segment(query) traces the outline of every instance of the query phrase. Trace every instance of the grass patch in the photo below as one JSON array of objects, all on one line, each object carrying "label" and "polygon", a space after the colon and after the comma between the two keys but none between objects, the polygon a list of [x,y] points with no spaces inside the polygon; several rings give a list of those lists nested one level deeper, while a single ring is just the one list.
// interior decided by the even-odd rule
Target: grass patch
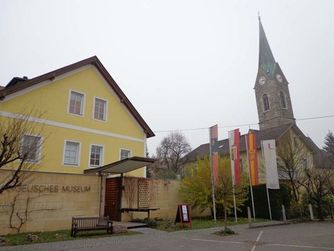
[{"label": "grass patch", "polygon": [[[4,236],[5,242],[0,246],[15,245],[19,245],[35,243],[43,243],[61,241],[92,238],[111,237],[116,236],[131,235],[140,234],[139,232],[131,231],[126,233],[116,234],[107,234],[105,230],[100,230],[84,232],[79,232],[76,238],[70,236],[70,230],[61,230],[57,231],[43,232],[21,233],[15,234],[11,234]],[[31,241],[27,240],[27,235],[29,234],[34,235],[38,237],[37,240]]]},{"label": "grass patch", "polygon": [[[192,222],[192,227],[191,229],[201,229],[217,227],[224,227],[224,221],[223,219],[219,219],[215,222],[211,219],[193,219]],[[165,231],[169,232],[187,229],[190,229],[187,225],[183,226],[180,224],[174,224],[174,220],[163,220],[161,221],[156,221],[156,225],[154,228]],[[228,220],[228,224],[226,225],[230,226],[240,224],[248,224],[248,218],[238,218],[238,222],[235,222],[234,218],[229,218]],[[256,222],[262,222],[267,221],[264,219],[257,219]]]}]

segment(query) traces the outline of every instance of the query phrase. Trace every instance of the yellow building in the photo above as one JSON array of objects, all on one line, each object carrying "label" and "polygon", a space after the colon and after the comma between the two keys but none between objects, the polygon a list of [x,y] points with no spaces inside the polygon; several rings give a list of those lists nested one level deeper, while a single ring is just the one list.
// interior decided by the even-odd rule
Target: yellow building
[{"label": "yellow building", "polygon": [[[72,216],[107,216],[118,221],[130,218],[134,212],[140,211],[139,203],[129,207],[124,187],[125,176],[131,176],[143,180],[146,176],[146,165],[155,161],[146,157],[146,139],[155,136],[153,132],[96,56],[94,56],[31,79],[14,77],[6,86],[0,88],[0,121],[1,129],[14,121],[24,121],[26,126],[20,139],[19,148],[20,155],[26,154],[29,169],[22,169],[20,183],[13,189],[0,193],[0,234],[15,232],[20,225],[20,231],[43,231],[70,228]],[[12,168],[17,170],[20,160],[0,168],[0,187],[13,177]],[[22,211],[29,211],[33,208],[22,227],[20,216]],[[15,217],[9,217],[14,211]],[[2,130],[1,137],[6,133]]]},{"label": "yellow building", "polygon": [[[29,116],[29,121],[34,122],[38,135],[25,135],[23,139],[23,147],[33,144],[41,145],[29,157],[29,161],[34,163],[36,170],[44,172],[69,173],[82,174],[85,169],[94,168],[133,156],[146,157],[146,139],[155,135],[110,75],[96,56],[81,61],[31,79],[23,78],[15,78],[4,88],[0,90],[0,120],[2,124],[6,120],[25,114]],[[129,173],[133,176],[146,177],[145,167]]]}]

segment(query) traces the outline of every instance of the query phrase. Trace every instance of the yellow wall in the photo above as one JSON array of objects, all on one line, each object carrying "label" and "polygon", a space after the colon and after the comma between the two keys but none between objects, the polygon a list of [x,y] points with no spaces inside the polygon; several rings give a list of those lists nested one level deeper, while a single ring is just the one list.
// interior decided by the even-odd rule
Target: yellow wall
[{"label": "yellow wall", "polygon": [[[84,169],[89,168],[89,158],[90,144],[104,145],[104,165],[119,160],[120,149],[123,148],[131,150],[133,156],[145,156],[145,144],[146,136],[141,127],[122,103],[94,66],[85,66],[85,67],[64,75],[51,81],[42,84],[37,88],[38,85],[28,92],[25,90],[6,97],[5,101],[0,101],[0,112],[6,112],[12,114],[27,114],[31,113],[31,117],[39,117],[48,121],[41,130],[41,134],[44,138],[42,149],[42,158],[38,166],[38,170],[51,172],[82,173]],[[70,166],[64,166],[63,161],[64,146],[65,140],[72,140],[81,142],[80,166],[76,167]],[[68,106],[70,90],[76,91],[85,94],[84,111],[84,116],[79,116],[68,113]],[[100,121],[93,119],[93,106],[95,97],[102,98],[108,100],[107,121]],[[144,169],[142,168],[130,174],[137,176],[144,176]],[[97,130],[93,132],[86,130]],[[40,122],[37,127],[41,126]]]}]

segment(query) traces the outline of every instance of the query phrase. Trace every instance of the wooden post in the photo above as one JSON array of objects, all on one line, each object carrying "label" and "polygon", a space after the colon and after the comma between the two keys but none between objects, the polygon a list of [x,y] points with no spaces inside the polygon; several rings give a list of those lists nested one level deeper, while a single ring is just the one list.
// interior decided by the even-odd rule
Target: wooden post
[{"label": "wooden post", "polygon": [[249,224],[249,228],[253,227],[252,226],[252,220],[251,211],[250,207],[247,207],[248,218]]},{"label": "wooden post", "polygon": [[285,207],[286,206],[282,205],[282,210],[283,222],[286,223],[287,223],[287,221]]},{"label": "wooden post", "polygon": [[310,215],[310,220],[313,221],[314,219],[313,208],[311,204],[308,204],[309,211]]}]

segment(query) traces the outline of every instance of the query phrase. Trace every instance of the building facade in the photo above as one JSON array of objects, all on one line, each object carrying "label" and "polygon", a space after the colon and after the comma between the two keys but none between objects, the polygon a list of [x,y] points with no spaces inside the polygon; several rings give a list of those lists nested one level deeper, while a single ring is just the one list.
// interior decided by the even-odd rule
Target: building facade
[{"label": "building facade", "polygon": [[[146,157],[146,139],[155,135],[116,83],[104,67],[97,57],[92,57],[31,79],[23,78],[14,78],[4,89],[0,90],[0,123],[22,116],[34,124],[35,133],[31,135],[24,135],[23,142],[23,148],[27,148],[32,145],[39,145],[31,155],[28,160],[34,164],[34,170],[48,172],[82,174],[85,169],[94,168],[126,158],[134,156]],[[145,167],[128,174],[133,176],[146,177]]]},{"label": "building facade", "polygon": [[[0,194],[0,234],[4,234],[18,232],[45,231],[71,228],[71,217],[76,216],[108,216],[115,220],[129,219],[129,214],[122,211],[123,207],[127,207],[125,199],[124,180],[126,176],[145,180],[146,174],[145,164],[153,160],[146,158],[146,139],[155,135],[96,56],[94,56],[31,79],[14,77],[4,88],[0,88],[0,123],[2,129],[19,122],[24,122],[23,135],[20,134],[19,149],[21,156],[26,155],[27,168],[23,168],[20,173],[20,183],[15,187]],[[19,159],[0,169],[0,186],[12,176],[11,168],[17,171],[19,164]],[[7,132],[1,131],[1,138]]]}]

